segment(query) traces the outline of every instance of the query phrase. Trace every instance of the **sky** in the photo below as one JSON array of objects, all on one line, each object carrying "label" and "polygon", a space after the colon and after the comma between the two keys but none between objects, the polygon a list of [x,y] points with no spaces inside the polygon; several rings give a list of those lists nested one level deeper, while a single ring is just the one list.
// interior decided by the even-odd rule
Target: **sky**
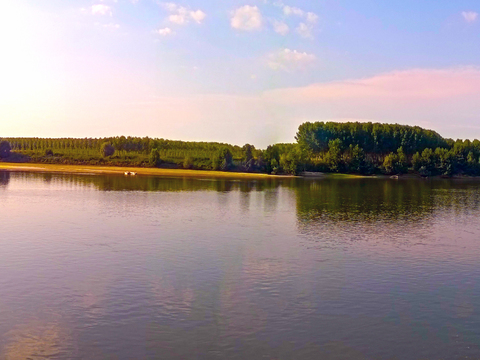
[{"label": "sky", "polygon": [[181,0],[174,2],[150,0],[3,0],[0,15],[0,137],[71,137],[144,136],[181,140],[226,142],[241,145],[249,143],[261,148],[275,142],[293,142],[298,125],[306,121],[368,121],[416,125],[435,130],[447,138],[480,138],[480,2],[476,0],[290,0]]}]

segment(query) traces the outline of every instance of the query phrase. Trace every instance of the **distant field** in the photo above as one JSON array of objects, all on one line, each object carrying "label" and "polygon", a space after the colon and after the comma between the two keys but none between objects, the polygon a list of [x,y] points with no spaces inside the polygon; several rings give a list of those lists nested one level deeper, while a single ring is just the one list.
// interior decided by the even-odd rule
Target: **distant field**
[{"label": "distant field", "polygon": [[0,163],[0,170],[35,172],[79,173],[96,174],[123,174],[128,171],[135,172],[139,175],[147,175],[171,177],[190,177],[213,178],[248,179],[284,178],[292,176],[281,176],[264,174],[214,171],[175,169],[145,168],[129,167],[88,166],[78,165],[37,164]]}]

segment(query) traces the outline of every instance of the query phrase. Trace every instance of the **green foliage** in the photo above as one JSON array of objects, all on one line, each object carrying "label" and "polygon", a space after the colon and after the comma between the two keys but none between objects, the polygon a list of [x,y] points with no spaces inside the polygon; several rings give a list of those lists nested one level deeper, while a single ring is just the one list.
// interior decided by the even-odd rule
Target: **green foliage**
[{"label": "green foliage", "polygon": [[277,160],[276,159],[272,159],[270,163],[271,173],[274,174],[278,174],[280,170],[280,168]]},{"label": "green foliage", "polygon": [[397,154],[391,153],[385,157],[383,164],[384,169],[387,174],[391,174],[396,173],[396,163],[397,165],[399,159]]},{"label": "green foliage", "polygon": [[186,156],[183,162],[183,168],[188,169],[192,169],[194,161],[193,160],[190,156]]},{"label": "green foliage", "polygon": [[414,170],[418,172],[422,165],[422,158],[418,151],[417,153],[414,154],[412,158],[412,165]]},{"label": "green foliage", "polygon": [[45,156],[53,156],[54,154],[52,149],[46,149],[45,152]]},{"label": "green foliage", "polygon": [[265,172],[277,174],[283,172],[291,174],[296,174],[305,163],[305,159],[302,158],[302,153],[297,144],[277,144],[268,146],[266,150],[264,151],[262,160],[265,162]]},{"label": "green foliage", "polygon": [[233,157],[231,151],[227,147],[223,147],[219,152],[218,156],[220,163],[220,168],[222,171],[226,171],[231,170],[231,169],[233,165]]},{"label": "green foliage", "polygon": [[297,175],[304,170],[305,159],[299,147],[294,147],[287,152],[280,155],[279,164],[280,168],[282,169],[284,173],[293,175]]},{"label": "green foliage", "polygon": [[5,140],[4,140],[0,142],[0,158],[8,158],[10,155],[11,150],[11,146],[9,142]]},{"label": "green foliage", "polygon": [[330,140],[328,146],[328,151],[326,155],[326,162],[329,166],[330,170],[333,172],[339,172],[343,169],[342,158],[342,143],[340,139],[336,139],[334,140]]},{"label": "green foliage", "polygon": [[115,148],[114,147],[111,143],[107,142],[105,142],[101,145],[100,150],[100,152],[103,157],[108,157],[112,156],[115,152]]},{"label": "green foliage", "polygon": [[408,171],[407,162],[407,156],[403,153],[403,149],[399,148],[396,153],[392,153],[388,155],[384,158],[383,166],[385,173],[390,175],[393,174],[402,174]]},{"label": "green foliage", "polygon": [[151,150],[149,157],[149,164],[154,167],[158,166],[160,164],[161,160],[160,155],[158,149],[155,148]]},{"label": "green foliage", "polygon": [[243,155],[242,160],[246,163],[250,162],[253,158],[253,152],[255,149],[254,145],[246,144],[242,147]]},{"label": "green foliage", "polygon": [[222,160],[219,154],[220,153],[215,153],[212,155],[211,162],[211,169],[216,171],[220,170],[222,164]]},{"label": "green foliage", "polygon": [[351,145],[357,145],[363,149],[366,153],[385,154],[396,152],[401,146],[406,154],[413,154],[418,151],[422,151],[426,148],[448,147],[447,141],[434,131],[423,129],[419,127],[414,127],[395,124],[366,123],[352,122],[343,123],[327,122],[320,122],[312,123],[308,122],[300,125],[296,137],[298,143],[304,150],[316,153],[324,152],[328,150],[330,141],[340,139],[343,145],[347,148]]}]

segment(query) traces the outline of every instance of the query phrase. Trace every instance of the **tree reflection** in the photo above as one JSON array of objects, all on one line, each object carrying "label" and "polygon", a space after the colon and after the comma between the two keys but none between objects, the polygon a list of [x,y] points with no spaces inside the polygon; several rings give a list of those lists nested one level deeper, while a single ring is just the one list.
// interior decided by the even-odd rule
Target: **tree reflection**
[{"label": "tree reflection", "polygon": [[480,193],[478,189],[478,182],[472,181],[406,179],[401,181],[388,179],[325,179],[316,181],[305,181],[295,186],[299,232],[325,244],[329,241],[335,242],[339,240],[346,241],[364,240],[391,241],[406,241],[414,233],[417,238],[434,225],[434,218],[440,216],[465,214],[480,211]]},{"label": "tree reflection", "polygon": [[16,173],[15,176],[18,178],[38,180],[42,179],[45,183],[54,184],[65,186],[67,185],[87,187],[92,187],[101,191],[153,191],[168,192],[191,191],[212,191],[223,192],[240,191],[246,193],[254,191],[260,191],[276,188],[287,183],[289,179],[241,180],[190,178],[179,178],[148,176],[127,177],[122,175],[94,175],[60,174]]},{"label": "tree reflection", "polygon": [[7,171],[0,171],[0,186],[5,186],[5,187],[9,184],[10,180],[10,173]]}]

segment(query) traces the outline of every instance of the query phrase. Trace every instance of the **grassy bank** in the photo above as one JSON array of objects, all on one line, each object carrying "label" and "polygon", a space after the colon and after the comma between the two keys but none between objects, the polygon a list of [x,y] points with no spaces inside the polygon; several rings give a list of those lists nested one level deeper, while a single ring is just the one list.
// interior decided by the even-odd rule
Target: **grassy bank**
[{"label": "grassy bank", "polygon": [[43,172],[66,173],[91,174],[123,174],[126,172],[135,172],[139,175],[144,175],[170,177],[214,178],[233,179],[257,179],[280,178],[291,178],[291,176],[282,176],[254,173],[227,172],[217,171],[174,169],[148,168],[128,167],[73,165],[45,164],[17,163],[12,163],[0,162],[0,170],[16,171],[20,172]]}]

